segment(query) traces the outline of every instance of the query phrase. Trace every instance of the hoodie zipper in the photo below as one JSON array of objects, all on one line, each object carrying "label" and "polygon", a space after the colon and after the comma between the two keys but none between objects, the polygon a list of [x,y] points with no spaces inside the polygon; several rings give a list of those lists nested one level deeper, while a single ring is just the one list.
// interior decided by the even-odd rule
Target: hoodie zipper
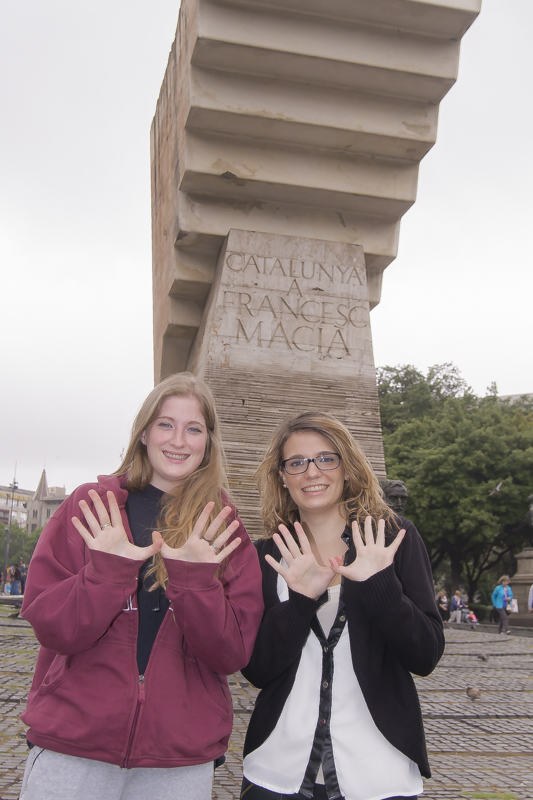
[{"label": "hoodie zipper", "polygon": [[[136,733],[138,718],[141,710],[141,706],[144,705],[146,699],[145,692],[146,683],[145,674],[140,674],[138,681],[138,690],[137,703],[130,731],[126,753],[123,762],[123,767],[128,769],[128,765],[133,743],[134,737]],[[145,672],[149,670],[152,657],[162,633],[163,629],[167,623],[166,618],[162,622],[154,642],[146,670]],[[167,612],[173,613],[171,605]],[[137,636],[138,634],[138,626],[137,628]]]},{"label": "hoodie zipper", "polygon": [[145,702],[145,676],[140,674],[138,684],[138,691],[137,704],[132,724],[126,753],[123,764],[123,768],[128,768],[128,763],[136,730],[137,726],[137,723],[141,707]]}]

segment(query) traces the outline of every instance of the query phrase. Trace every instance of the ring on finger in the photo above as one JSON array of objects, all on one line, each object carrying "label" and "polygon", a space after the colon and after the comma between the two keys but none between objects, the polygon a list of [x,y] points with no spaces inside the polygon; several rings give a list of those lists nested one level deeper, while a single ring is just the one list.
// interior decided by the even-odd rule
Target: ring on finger
[{"label": "ring on finger", "polygon": [[209,544],[211,545],[213,541],[204,536],[202,536],[201,539],[205,541]]},{"label": "ring on finger", "polygon": [[214,542],[212,542],[211,545],[212,548],[217,552],[222,549],[220,546],[216,546],[218,545]]},{"label": "ring on finger", "polygon": [[108,527],[112,527],[112,525],[111,523],[107,523],[101,526],[101,530],[103,530]]}]

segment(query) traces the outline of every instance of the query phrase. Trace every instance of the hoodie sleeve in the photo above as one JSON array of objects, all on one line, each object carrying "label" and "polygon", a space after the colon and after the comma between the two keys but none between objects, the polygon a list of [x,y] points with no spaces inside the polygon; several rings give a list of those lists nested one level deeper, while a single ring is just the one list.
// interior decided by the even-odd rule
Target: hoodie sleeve
[{"label": "hoodie sleeve", "polygon": [[241,543],[228,559],[220,576],[216,576],[217,564],[209,563],[198,563],[174,560],[165,560],[169,579],[166,589],[178,626],[182,631],[188,647],[197,659],[219,674],[229,675],[245,666],[250,657],[263,611],[260,571],[256,552],[240,519],[240,525],[233,537],[241,537]]},{"label": "hoodie sleeve", "polygon": [[[129,596],[136,592],[140,562],[133,560],[89,549],[70,521],[72,516],[79,514],[78,501],[84,498],[92,508],[92,503],[87,493],[90,488],[106,495],[98,484],[88,484],[77,489],[60,507],[43,530],[30,563],[21,615],[32,625],[39,642],[45,647],[60,655],[72,655],[89,649],[105,634],[116,616],[120,614]],[[122,507],[123,522],[128,531],[126,515]],[[109,486],[116,491],[121,487]]]}]

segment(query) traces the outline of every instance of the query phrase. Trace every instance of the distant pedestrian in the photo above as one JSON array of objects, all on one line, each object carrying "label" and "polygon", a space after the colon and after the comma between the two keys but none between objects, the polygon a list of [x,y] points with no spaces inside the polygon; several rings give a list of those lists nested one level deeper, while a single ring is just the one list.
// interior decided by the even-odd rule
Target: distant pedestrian
[{"label": "distant pedestrian", "polygon": [[450,622],[454,622],[461,623],[462,610],[468,608],[468,606],[462,599],[460,590],[457,590],[452,598],[451,603],[451,607]]},{"label": "distant pedestrian", "polygon": [[11,595],[21,595],[21,572],[19,567],[16,565],[12,567],[12,574]]},{"label": "distant pedestrian", "polygon": [[499,583],[494,590],[492,594],[492,601],[493,605],[498,611],[500,619],[498,633],[504,633],[509,635],[510,631],[508,621],[508,614],[511,609],[511,602],[513,598],[512,588],[509,584],[510,579],[508,575],[504,575],[499,579]]},{"label": "distant pedestrian", "polygon": [[437,601],[437,605],[442,621],[448,621],[450,616],[449,608],[449,604],[446,592],[443,588],[439,592],[436,599]]},{"label": "distant pedestrian", "polygon": [[21,559],[20,563],[21,581],[21,592],[22,596],[24,594],[27,575],[27,567],[24,561]]},{"label": "distant pedestrian", "polygon": [[533,612],[533,584],[532,584],[529,591],[528,602],[528,611],[529,613]]}]

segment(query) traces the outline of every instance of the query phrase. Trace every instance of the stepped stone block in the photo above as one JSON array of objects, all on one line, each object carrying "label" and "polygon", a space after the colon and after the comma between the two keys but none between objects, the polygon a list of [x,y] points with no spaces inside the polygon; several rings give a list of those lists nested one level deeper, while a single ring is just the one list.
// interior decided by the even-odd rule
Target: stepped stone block
[{"label": "stepped stone block", "polygon": [[479,12],[481,0],[286,0],[182,0],[180,17],[151,132],[154,289],[155,371],[157,380],[177,365],[187,365],[194,327],[174,325],[175,305],[168,298],[187,298],[204,307],[222,242],[232,228],[360,244],[364,248],[371,308],[379,302],[383,271],[397,255],[400,218],[415,200],[418,164],[436,140],[439,102],[456,80],[461,38]]},{"label": "stepped stone block", "polygon": [[[340,344],[346,332],[355,337],[352,320],[338,327],[334,344],[326,338],[326,322],[307,323],[301,311],[296,312],[294,341],[290,333],[282,369],[275,366],[283,337],[274,336],[261,314],[253,329],[255,306],[223,304],[220,286],[231,293],[229,278],[239,273],[220,261],[235,236],[265,235],[255,250],[234,250],[263,257],[282,257],[284,236],[295,242],[294,259],[305,260],[308,247],[317,264],[333,264],[343,248],[359,247],[358,274],[364,269],[365,301],[370,309],[379,302],[383,272],[397,254],[401,218],[416,199],[419,162],[436,141],[439,102],[456,80],[461,38],[480,12],[480,0],[291,0],[182,0],[178,25],[151,130],[155,380],[182,369],[203,372],[222,399],[230,361],[233,385],[244,402],[239,414],[257,413],[256,439],[242,457],[256,465],[259,442],[281,412],[298,404],[289,400],[294,381],[300,381],[295,396],[320,405],[320,392],[331,386],[333,361],[340,388],[332,406],[359,431],[367,403],[373,421],[377,410],[369,325],[365,320],[365,347]],[[384,472],[378,425],[367,429],[364,444],[379,474]],[[232,404],[225,425],[230,442],[238,443],[241,423]],[[266,390],[274,374],[285,404],[275,403]],[[225,336],[239,337],[223,344],[209,329],[214,314]],[[280,288],[258,282],[264,291],[282,292],[286,276],[279,272]],[[328,291],[341,303],[335,292],[346,289],[337,275]],[[252,288],[235,284],[236,296],[251,294]],[[280,330],[291,320],[291,310],[284,307]],[[296,298],[285,288],[288,305]],[[274,311],[281,313],[281,299]]]}]

